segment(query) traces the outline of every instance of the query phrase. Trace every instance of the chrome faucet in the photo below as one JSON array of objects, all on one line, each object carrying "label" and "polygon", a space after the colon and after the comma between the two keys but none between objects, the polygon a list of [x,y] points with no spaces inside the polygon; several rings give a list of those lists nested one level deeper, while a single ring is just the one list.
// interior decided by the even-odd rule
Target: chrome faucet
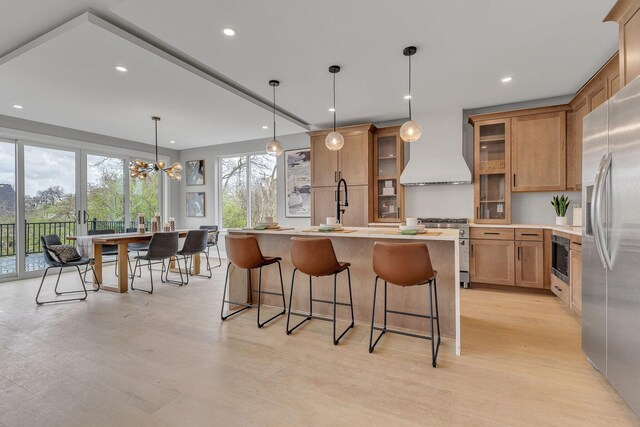
[{"label": "chrome faucet", "polygon": [[[342,177],[338,182],[337,186],[336,199],[336,218],[338,223],[341,223],[341,214],[344,214],[345,210],[344,207],[348,207],[348,193],[346,180]],[[344,183],[345,199],[344,204],[341,204],[341,200],[340,189],[342,183]]]}]

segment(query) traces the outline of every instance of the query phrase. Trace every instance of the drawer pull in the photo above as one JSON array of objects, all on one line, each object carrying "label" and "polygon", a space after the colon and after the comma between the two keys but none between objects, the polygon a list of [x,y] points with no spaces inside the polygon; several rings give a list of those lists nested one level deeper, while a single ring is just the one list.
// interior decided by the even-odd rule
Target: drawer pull
[{"label": "drawer pull", "polygon": [[483,234],[488,235],[498,235],[501,233],[495,232],[483,232]]},{"label": "drawer pull", "polygon": [[555,284],[554,286],[556,289],[557,290],[560,292],[563,292],[563,290],[557,286]]},{"label": "drawer pull", "polygon": [[522,236],[539,236],[539,234],[537,233],[521,233]]}]

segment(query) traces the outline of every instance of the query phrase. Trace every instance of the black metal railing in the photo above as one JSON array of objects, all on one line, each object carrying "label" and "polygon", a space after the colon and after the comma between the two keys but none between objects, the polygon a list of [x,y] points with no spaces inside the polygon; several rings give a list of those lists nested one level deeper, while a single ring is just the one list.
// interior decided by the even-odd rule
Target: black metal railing
[{"label": "black metal railing", "polygon": [[0,224],[0,257],[12,256],[15,255],[16,244],[15,239],[15,222],[10,224]]},{"label": "black metal railing", "polygon": [[[27,255],[32,254],[42,253],[41,236],[54,234],[58,235],[64,244],[75,244],[67,237],[76,235],[77,225],[74,221],[59,221],[55,222],[25,222],[25,252]],[[0,223],[0,257],[16,256],[16,223]],[[126,228],[133,228],[137,229],[137,220],[130,221],[125,228],[125,221],[105,221],[94,218],[87,223],[88,230],[113,230],[117,233],[122,233],[126,231]],[[151,222],[146,220],[146,227],[149,231],[151,227]]]},{"label": "black metal railing", "polygon": [[34,254],[42,252],[41,240],[40,237],[42,236],[55,234],[59,236],[63,244],[75,244],[66,237],[76,235],[76,225],[75,221],[67,221],[65,222],[26,222],[25,233],[25,242],[26,254]]}]

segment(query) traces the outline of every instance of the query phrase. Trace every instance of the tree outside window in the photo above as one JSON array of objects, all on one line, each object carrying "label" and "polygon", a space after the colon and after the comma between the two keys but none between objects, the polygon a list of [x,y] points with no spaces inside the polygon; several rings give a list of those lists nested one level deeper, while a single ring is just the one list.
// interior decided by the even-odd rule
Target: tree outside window
[{"label": "tree outside window", "polygon": [[251,154],[253,155],[237,156],[220,158],[221,197],[222,205],[222,228],[238,228],[264,221],[267,217],[277,218],[277,177],[276,158],[267,154]]}]

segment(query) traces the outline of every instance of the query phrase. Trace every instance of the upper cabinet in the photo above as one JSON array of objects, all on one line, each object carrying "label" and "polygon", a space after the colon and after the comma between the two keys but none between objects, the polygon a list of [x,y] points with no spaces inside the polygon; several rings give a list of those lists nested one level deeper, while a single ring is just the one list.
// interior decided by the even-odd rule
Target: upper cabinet
[{"label": "upper cabinet", "polygon": [[605,19],[605,22],[610,21],[619,23],[619,61],[620,80],[617,84],[618,88],[627,84],[640,74],[640,0],[618,0]]},{"label": "upper cabinet", "polygon": [[511,157],[512,191],[516,192],[537,191],[564,191],[566,183],[566,111],[559,111],[515,117],[511,119]]},{"label": "upper cabinet", "polygon": [[511,219],[510,210],[510,188],[509,179],[511,167],[510,154],[510,119],[495,119],[475,122],[474,131],[474,182],[475,222],[482,223],[509,224]]},{"label": "upper cabinet", "polygon": [[567,158],[566,189],[578,191],[582,189],[582,152],[583,120],[585,116],[613,96],[620,88],[620,81],[618,53],[616,53],[579,91],[570,103],[572,110],[567,117],[567,148],[566,152]]},{"label": "upper cabinet", "polygon": [[400,125],[376,130],[374,137],[374,153],[373,160],[374,164],[373,197],[373,222],[401,222],[404,218],[404,188],[400,183],[400,178],[404,165],[404,143],[399,134]]},{"label": "upper cabinet", "polygon": [[474,127],[475,222],[480,223],[510,224],[511,192],[560,191],[566,189],[566,119],[569,106],[558,106],[469,116],[469,121]]},{"label": "upper cabinet", "polygon": [[329,150],[325,144],[325,137],[333,130],[327,130],[310,132],[311,142],[311,154],[312,162],[311,183],[312,187],[336,186],[340,179],[344,178],[349,186],[356,185],[368,185],[370,181],[371,164],[374,126],[368,123],[367,125],[351,126],[336,129],[343,135],[345,141],[342,149],[335,151]]}]

